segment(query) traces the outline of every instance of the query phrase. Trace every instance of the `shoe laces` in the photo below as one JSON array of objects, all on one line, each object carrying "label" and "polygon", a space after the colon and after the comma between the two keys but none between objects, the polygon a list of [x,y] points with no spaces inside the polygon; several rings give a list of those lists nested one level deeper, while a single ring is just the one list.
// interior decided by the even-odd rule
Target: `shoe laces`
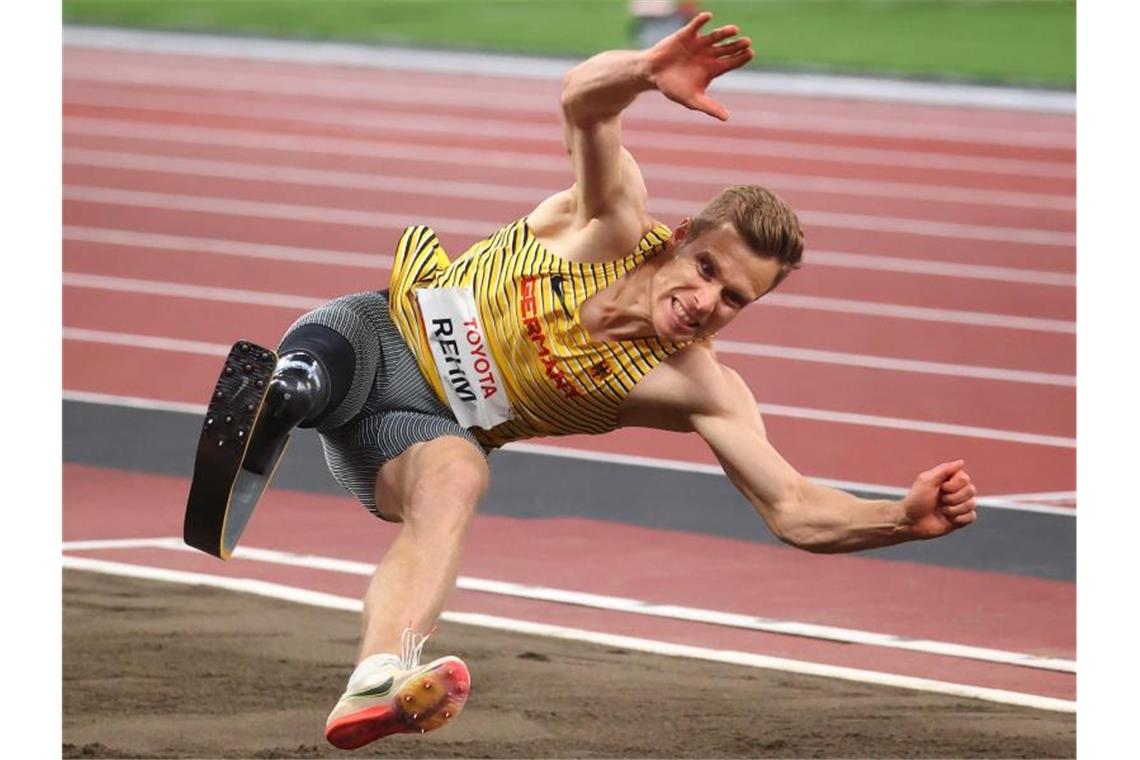
[{"label": "shoe laces", "polygon": [[425,634],[421,634],[409,626],[403,632],[401,638],[401,653],[400,657],[402,670],[410,670],[416,668],[419,664],[424,646],[429,638],[435,631],[434,627]]}]

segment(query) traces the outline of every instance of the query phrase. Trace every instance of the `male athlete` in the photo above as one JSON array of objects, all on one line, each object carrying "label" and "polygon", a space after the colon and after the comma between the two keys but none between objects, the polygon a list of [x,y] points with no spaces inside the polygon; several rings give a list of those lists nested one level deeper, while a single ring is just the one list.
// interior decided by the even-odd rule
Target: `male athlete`
[{"label": "male athlete", "polygon": [[800,263],[804,240],[796,215],[777,195],[756,186],[731,187],[672,232],[647,214],[647,191],[634,158],[622,147],[620,114],[642,92],[655,89],[679,104],[725,121],[729,113],[704,93],[710,81],[752,60],[751,42],[730,25],[700,34],[712,14],[701,13],[682,29],[645,51],[609,51],[585,61],[565,75],[561,103],[575,183],[450,262],[430,228],[408,227],[399,243],[388,290],[342,297],[300,318],[286,334],[277,354],[246,343],[236,344],[218,383],[201,438],[185,525],[186,541],[222,557],[229,555],[294,426],[317,427],[334,477],[377,516],[403,525],[370,582],[365,598],[359,662],[326,724],[327,740],[350,750],[389,734],[433,730],[459,714],[471,683],[465,663],[450,656],[419,666],[420,650],[454,584],[464,533],[489,482],[487,452],[509,441],[538,436],[604,432],[627,425],[694,432],[707,442],[731,480],[781,541],[814,552],[847,552],[942,536],[975,521],[975,489],[960,461],[941,464],[921,474],[901,501],[866,500],[807,481],[769,444],[753,395],[738,374],[718,363],[712,337],[744,308],[770,291]]}]

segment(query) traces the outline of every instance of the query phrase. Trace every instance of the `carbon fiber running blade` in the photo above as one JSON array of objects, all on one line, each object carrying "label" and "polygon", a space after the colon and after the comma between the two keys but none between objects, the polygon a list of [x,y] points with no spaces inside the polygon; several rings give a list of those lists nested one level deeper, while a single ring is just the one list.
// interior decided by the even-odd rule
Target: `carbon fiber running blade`
[{"label": "carbon fiber running blade", "polygon": [[227,357],[211,398],[198,443],[193,476],[184,521],[184,539],[187,544],[224,560],[231,555],[260,495],[272,474],[257,475],[243,471],[240,466],[247,453],[254,428],[268,392],[269,381],[277,361],[275,352],[247,341],[235,343]]}]

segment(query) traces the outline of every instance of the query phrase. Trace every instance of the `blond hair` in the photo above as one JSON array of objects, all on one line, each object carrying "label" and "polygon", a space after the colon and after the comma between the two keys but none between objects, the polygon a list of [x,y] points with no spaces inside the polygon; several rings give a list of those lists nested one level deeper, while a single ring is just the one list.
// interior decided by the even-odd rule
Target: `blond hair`
[{"label": "blond hair", "polygon": [[762,257],[776,259],[780,265],[780,272],[772,287],[777,285],[793,270],[801,266],[804,243],[804,235],[797,215],[785,201],[772,191],[756,185],[739,185],[726,188],[713,198],[691,222],[690,239],[695,239],[704,232],[721,227],[724,223],[731,223],[736,231],[755,253]]}]

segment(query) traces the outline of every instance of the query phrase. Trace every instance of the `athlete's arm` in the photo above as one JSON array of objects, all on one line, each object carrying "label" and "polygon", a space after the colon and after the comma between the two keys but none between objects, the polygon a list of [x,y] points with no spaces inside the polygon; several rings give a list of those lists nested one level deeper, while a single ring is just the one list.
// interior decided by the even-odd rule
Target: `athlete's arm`
[{"label": "athlete's arm", "polygon": [[736,26],[724,26],[702,36],[698,30],[713,17],[708,12],[699,14],[682,29],[645,51],[606,51],[583,62],[564,76],[561,104],[564,117],[566,145],[572,160],[576,180],[575,191],[579,215],[588,220],[627,210],[629,205],[644,207],[644,185],[635,162],[621,144],[620,114],[643,91],[658,89],[670,99],[723,120],[728,118],[727,110],[704,93],[708,85],[715,77],[746,64],[753,56],[748,38],[724,42],[739,32]]},{"label": "athlete's arm", "polygon": [[809,551],[824,553],[848,552],[941,536],[974,522],[976,490],[960,461],[941,464],[919,475],[908,494],[901,500],[867,500],[811,482],[792,467],[769,442],[753,394],[736,372],[719,364],[710,349],[692,347],[655,368],[634,390],[632,403],[624,410],[623,423],[695,431],[708,443],[731,481],[752,504],[774,534],[784,542]]}]

